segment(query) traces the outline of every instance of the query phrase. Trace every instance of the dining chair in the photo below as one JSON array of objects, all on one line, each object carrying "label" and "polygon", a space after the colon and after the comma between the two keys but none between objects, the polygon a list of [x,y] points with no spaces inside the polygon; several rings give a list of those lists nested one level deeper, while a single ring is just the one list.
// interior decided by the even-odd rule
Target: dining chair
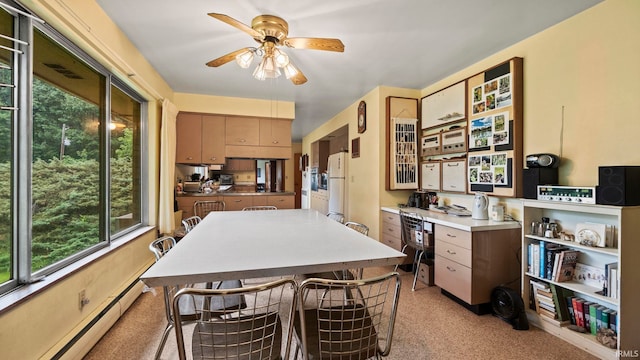
[{"label": "dining chair", "polygon": [[241,210],[244,211],[251,211],[270,210],[277,210],[279,209],[275,206],[248,206],[250,207],[245,207]]},{"label": "dining chair", "polygon": [[[417,280],[419,273],[419,266],[423,257],[426,261],[429,256],[433,257],[434,246],[431,232],[424,229],[424,218],[419,214],[405,211],[401,209],[400,211],[401,229],[401,236],[402,248],[401,252],[405,253],[408,248],[412,249],[415,251],[413,264],[414,276],[412,287],[412,291],[415,291]],[[396,265],[396,271],[398,266]]]},{"label": "dining chair", "polygon": [[[298,315],[294,324],[296,341],[295,358],[302,352],[302,360],[317,359],[364,359],[384,357],[390,353],[401,284],[400,277],[396,271],[372,278],[352,280],[307,279],[300,284],[298,291]],[[328,296],[319,296],[327,287],[329,291]],[[344,298],[343,293],[350,294],[347,302]]]},{"label": "dining chair", "polygon": [[328,214],[327,212],[327,217],[328,217],[333,220],[337,221],[340,223],[344,223],[344,214],[336,212],[329,212]]},{"label": "dining chair", "polygon": [[199,218],[203,218],[209,213],[215,211],[225,211],[225,202],[221,200],[209,200],[207,201],[196,201],[194,204],[194,215],[201,217]]},{"label": "dining chair", "polygon": [[[165,312],[167,323],[163,332],[162,337],[155,354],[155,359],[159,359],[165,346],[168,335],[175,325],[175,318],[172,306],[173,296],[182,288],[213,288],[220,289],[241,286],[240,281],[221,281],[223,282],[211,283],[188,284],[163,287],[163,292]],[[202,307],[203,303],[202,299],[191,297],[184,297],[179,304],[181,310],[179,316],[183,322],[192,322],[196,320],[196,309]],[[149,244],[149,248],[154,255],[156,263],[176,245],[175,238],[168,236],[157,238]],[[241,297],[232,297],[227,300],[226,304],[216,303],[210,305],[210,309],[223,308],[226,306],[233,309],[238,309],[245,306],[245,299]]]},{"label": "dining chair", "polygon": [[202,220],[203,219],[198,216],[192,216],[182,220],[182,224],[185,230],[185,234],[189,233],[194,227],[202,221]]},{"label": "dining chair", "polygon": [[[181,315],[180,302],[185,298],[200,298],[205,305],[197,310],[197,319],[194,329],[187,334],[180,316],[176,316],[176,336],[179,359],[186,360],[185,336],[191,337],[191,351],[193,359],[236,359],[240,360],[259,359],[269,360],[282,359],[289,359],[297,299],[297,284],[291,279],[280,279],[275,281],[248,287],[229,289],[205,289],[185,288],[180,290],[173,299],[173,310],[175,314]],[[211,302],[226,304],[226,299],[241,296],[247,300],[247,306],[241,310],[209,310],[207,304]],[[281,351],[284,345],[284,357]]]}]

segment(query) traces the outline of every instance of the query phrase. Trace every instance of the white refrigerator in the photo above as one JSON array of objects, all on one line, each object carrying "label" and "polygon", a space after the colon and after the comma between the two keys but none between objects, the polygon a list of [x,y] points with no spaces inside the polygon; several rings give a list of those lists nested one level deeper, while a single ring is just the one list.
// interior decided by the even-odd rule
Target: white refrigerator
[{"label": "white refrigerator", "polygon": [[310,209],[311,176],[311,172],[309,168],[310,167],[306,167],[304,171],[302,171],[302,175],[301,198],[301,209]]},{"label": "white refrigerator", "polygon": [[346,200],[346,178],[347,174],[346,167],[346,153],[340,152],[329,156],[328,161],[328,177],[329,207],[328,212],[336,212],[345,214]]}]

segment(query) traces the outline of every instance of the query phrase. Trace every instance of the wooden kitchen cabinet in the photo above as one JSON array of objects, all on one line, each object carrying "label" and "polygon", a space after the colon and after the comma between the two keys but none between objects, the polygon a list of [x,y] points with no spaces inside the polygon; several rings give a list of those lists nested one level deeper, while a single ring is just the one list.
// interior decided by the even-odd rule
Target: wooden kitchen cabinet
[{"label": "wooden kitchen cabinet", "polygon": [[[478,305],[490,303],[491,292],[497,286],[505,284],[511,285],[516,289],[518,285],[520,265],[519,260],[521,245],[519,241],[521,229],[504,229],[477,231],[466,231],[435,223],[434,233],[435,243],[435,284],[448,293],[470,305]],[[478,307],[474,311],[481,311]]]},{"label": "wooden kitchen cabinet", "polygon": [[463,81],[435,93],[422,98],[421,106],[422,112],[422,129],[441,126],[448,123],[463,120],[466,116],[466,81]]},{"label": "wooden kitchen cabinet", "polygon": [[220,196],[177,196],[176,199],[178,206],[179,210],[182,210],[182,219],[185,219],[189,217],[194,216],[194,203],[197,201],[215,201],[220,200]]},{"label": "wooden kitchen cabinet", "polygon": [[225,164],[225,128],[226,120],[224,116],[208,115],[202,115],[202,134],[201,138],[202,146],[201,155],[203,164]]},{"label": "wooden kitchen cabinet", "polygon": [[311,167],[318,167],[318,173],[325,171],[327,167],[329,153],[329,149],[330,141],[321,140],[311,143]]},{"label": "wooden kitchen cabinet", "polygon": [[441,166],[442,177],[441,183],[442,191],[455,192],[466,192],[467,179],[466,178],[466,160],[443,160]]},{"label": "wooden kitchen cabinet", "polygon": [[291,147],[291,120],[263,118],[259,120],[260,146]]},{"label": "wooden kitchen cabinet", "polygon": [[242,195],[240,196],[222,196],[222,198],[225,203],[225,211],[237,211],[241,210],[245,207],[253,206],[253,202],[252,200],[253,196],[247,195]]},{"label": "wooden kitchen cabinet", "polygon": [[295,209],[295,199],[294,195],[271,195],[269,196],[265,196],[267,199],[267,205],[276,207],[279,209]]},{"label": "wooden kitchen cabinet", "polygon": [[176,163],[191,164],[202,164],[202,117],[200,114],[184,113],[179,113],[176,120]]},{"label": "wooden kitchen cabinet", "polygon": [[226,145],[243,146],[258,146],[260,142],[260,119],[255,117],[232,117],[230,116],[226,118],[225,137],[225,141]]},{"label": "wooden kitchen cabinet", "polygon": [[[391,212],[383,211],[381,213],[382,219],[381,242],[390,247],[399,251],[402,251],[401,231],[400,215]],[[412,249],[408,248],[406,253],[407,255],[402,264],[413,264],[414,252]]]},{"label": "wooden kitchen cabinet", "polygon": [[248,159],[227,159],[226,164],[224,170],[246,171],[254,171],[256,168],[256,160]]}]

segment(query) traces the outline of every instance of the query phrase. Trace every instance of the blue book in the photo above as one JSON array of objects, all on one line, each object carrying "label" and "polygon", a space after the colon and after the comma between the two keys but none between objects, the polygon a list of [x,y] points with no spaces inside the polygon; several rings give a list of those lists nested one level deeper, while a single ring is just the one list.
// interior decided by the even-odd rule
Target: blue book
[{"label": "blue book", "polygon": [[544,279],[545,278],[546,270],[546,256],[545,245],[545,241],[541,241],[539,242],[540,246],[540,260],[539,258],[540,265],[539,276]]},{"label": "blue book", "polygon": [[527,266],[528,272],[529,274],[533,274],[533,252],[534,252],[532,243],[529,243],[528,246],[528,268]]}]

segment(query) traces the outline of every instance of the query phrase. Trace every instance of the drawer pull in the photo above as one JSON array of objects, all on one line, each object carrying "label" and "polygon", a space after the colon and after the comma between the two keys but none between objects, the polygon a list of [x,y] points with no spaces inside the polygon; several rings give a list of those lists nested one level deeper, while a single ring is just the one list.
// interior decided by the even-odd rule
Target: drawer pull
[{"label": "drawer pull", "polygon": [[235,200],[233,201],[237,203],[242,202],[242,200]]},{"label": "drawer pull", "polygon": [[455,272],[456,270],[448,266],[446,266],[447,270],[452,271],[450,272]]},{"label": "drawer pull", "polygon": [[458,237],[457,236],[447,233],[446,235],[449,237],[454,238]]},{"label": "drawer pull", "polygon": [[452,251],[448,249],[445,251],[449,254],[454,255],[457,253],[454,251]]}]

